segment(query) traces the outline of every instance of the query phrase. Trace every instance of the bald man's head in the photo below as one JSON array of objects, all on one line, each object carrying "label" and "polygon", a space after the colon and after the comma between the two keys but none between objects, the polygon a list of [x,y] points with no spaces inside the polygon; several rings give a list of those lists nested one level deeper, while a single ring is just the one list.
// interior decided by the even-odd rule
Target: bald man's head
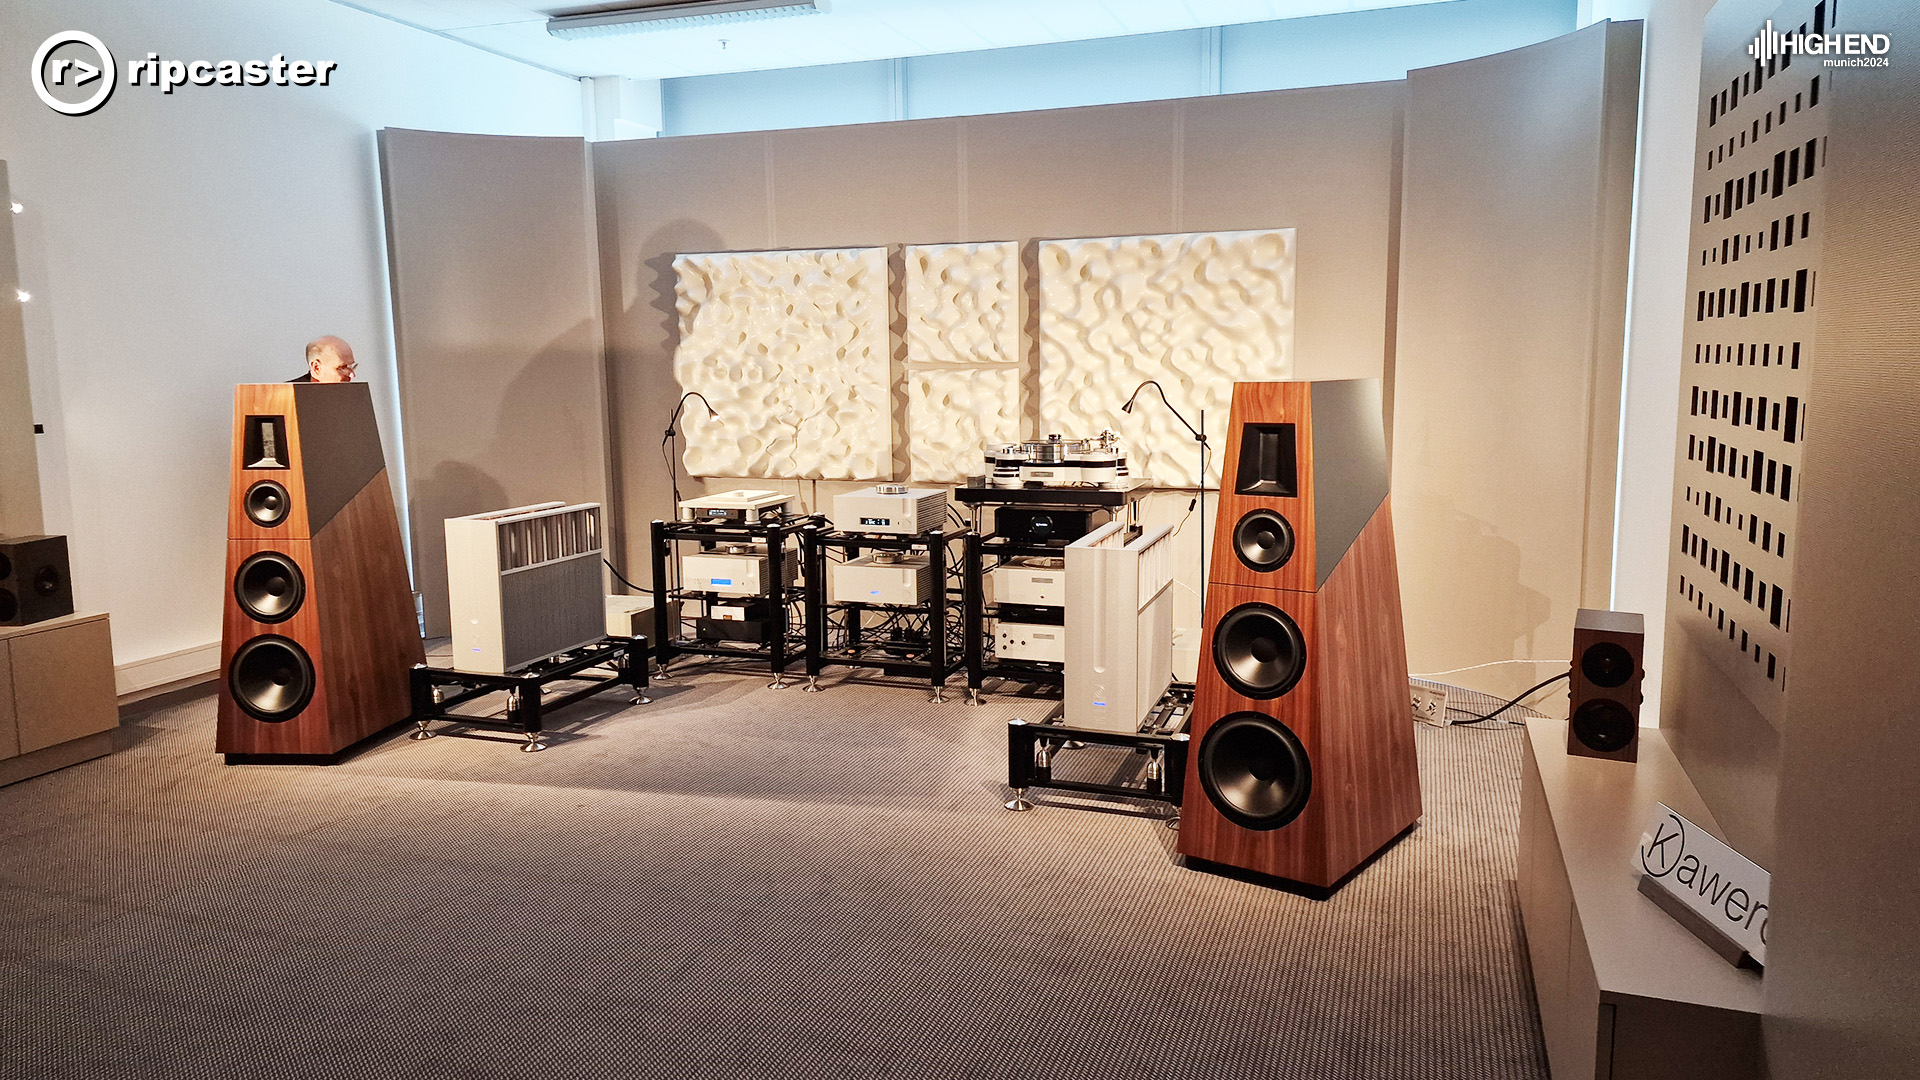
[{"label": "bald man's head", "polygon": [[353,381],[356,368],[353,352],[348,343],[339,337],[328,335],[314,340],[305,347],[311,381],[318,383],[344,383]]}]

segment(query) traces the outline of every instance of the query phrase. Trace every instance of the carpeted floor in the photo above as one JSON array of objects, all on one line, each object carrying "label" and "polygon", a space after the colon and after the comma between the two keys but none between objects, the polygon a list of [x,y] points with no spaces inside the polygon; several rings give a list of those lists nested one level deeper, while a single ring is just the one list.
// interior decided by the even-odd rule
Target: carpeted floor
[{"label": "carpeted floor", "polygon": [[1522,735],[1517,729],[1417,728],[1426,813],[1423,824],[1327,902],[1181,867],[1157,811],[1045,793],[1034,813],[1003,811],[1006,720],[1043,715],[1044,703],[994,695],[982,707],[927,703],[923,689],[840,683],[819,694],[767,690],[767,676],[706,671],[654,686],[655,704],[625,709],[610,694],[552,717],[567,729],[544,754],[520,754],[509,741],[392,738],[339,767],[225,767],[213,753],[213,700],[207,696],[132,719],[122,753],[0,790],[0,955],[6,968],[0,1066],[6,1077],[839,1077],[1146,1078],[1535,1078],[1547,1076],[1513,888]]}]

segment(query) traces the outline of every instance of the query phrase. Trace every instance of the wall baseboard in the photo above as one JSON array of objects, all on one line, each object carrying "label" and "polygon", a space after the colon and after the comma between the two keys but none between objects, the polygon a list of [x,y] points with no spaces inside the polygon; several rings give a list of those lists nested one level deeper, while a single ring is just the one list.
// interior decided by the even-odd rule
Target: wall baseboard
[{"label": "wall baseboard", "polygon": [[171,652],[116,666],[115,671],[116,692],[122,704],[138,699],[211,679],[217,675],[220,665],[220,643],[216,642]]}]

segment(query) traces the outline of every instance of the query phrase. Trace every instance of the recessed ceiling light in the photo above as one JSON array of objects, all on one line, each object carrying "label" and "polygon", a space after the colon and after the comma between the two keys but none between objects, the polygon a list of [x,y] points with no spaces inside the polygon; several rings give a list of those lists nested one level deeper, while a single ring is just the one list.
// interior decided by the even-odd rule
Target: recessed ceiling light
[{"label": "recessed ceiling light", "polygon": [[668,0],[631,8],[558,16],[548,19],[548,33],[563,40],[822,13],[829,11],[829,0]]}]

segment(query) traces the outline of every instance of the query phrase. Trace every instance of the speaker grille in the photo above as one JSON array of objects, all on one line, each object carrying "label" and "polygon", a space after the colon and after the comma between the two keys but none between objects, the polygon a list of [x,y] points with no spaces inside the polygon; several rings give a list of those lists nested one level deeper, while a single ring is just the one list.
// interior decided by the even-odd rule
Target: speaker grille
[{"label": "speaker grille", "polygon": [[1197,772],[1211,803],[1233,823],[1247,829],[1261,831],[1277,829],[1291,823],[1304,809],[1311,793],[1311,764],[1299,737],[1277,720],[1255,712],[1238,712],[1225,717],[1210,728],[1200,743]]},{"label": "speaker grille", "polygon": [[1290,691],[1305,672],[1306,648],[1300,629],[1290,616],[1269,604],[1254,602],[1233,607],[1219,623],[1214,635],[1213,658],[1220,675],[1234,692],[1255,699],[1273,699]]},{"label": "speaker grille", "polygon": [[1598,753],[1615,753],[1625,748],[1632,742],[1636,732],[1637,721],[1632,711],[1620,703],[1609,699],[1595,699],[1582,703],[1571,716],[1571,731],[1581,744]]},{"label": "speaker grille", "polygon": [[1602,688],[1618,687],[1629,681],[1635,673],[1635,664],[1633,656],[1626,648],[1615,642],[1600,642],[1586,649],[1580,659],[1581,671],[1587,681],[1594,686]]},{"label": "speaker grille", "polygon": [[310,701],[315,687],[315,673],[309,656],[299,644],[285,637],[269,635],[249,640],[236,651],[229,667],[229,686],[235,701],[245,712],[259,720],[276,723],[291,719],[302,711]]},{"label": "speaker grille", "polygon": [[1295,532],[1286,518],[1271,509],[1256,509],[1242,516],[1233,532],[1233,548],[1240,561],[1249,568],[1261,572],[1271,572],[1286,566],[1295,552]]},{"label": "speaker grille", "polygon": [[297,563],[290,557],[280,552],[264,551],[248,557],[239,568],[234,579],[234,595],[242,611],[250,618],[262,623],[278,623],[290,618],[301,609],[304,598],[304,577]]},{"label": "speaker grille", "polygon": [[245,511],[249,519],[257,525],[264,527],[279,526],[286,518],[291,508],[291,497],[286,487],[274,479],[256,481],[246,492],[244,498]]}]

